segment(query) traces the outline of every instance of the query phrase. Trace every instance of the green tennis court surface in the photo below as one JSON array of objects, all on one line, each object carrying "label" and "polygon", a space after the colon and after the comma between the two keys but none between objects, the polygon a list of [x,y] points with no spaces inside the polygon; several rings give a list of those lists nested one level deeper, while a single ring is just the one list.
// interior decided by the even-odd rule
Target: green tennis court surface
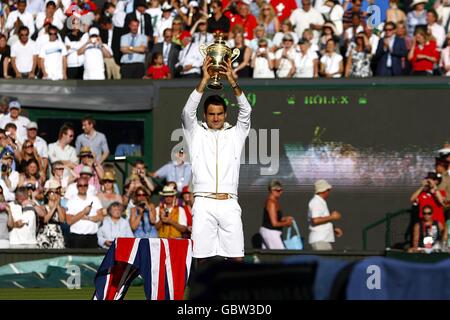
[{"label": "green tennis court surface", "polygon": [[[94,287],[88,287],[86,288],[76,289],[70,290],[66,288],[29,288],[25,289],[15,288],[0,289],[0,300],[91,300],[94,292]],[[141,286],[130,287],[125,297],[125,300],[145,300],[144,288]]]}]

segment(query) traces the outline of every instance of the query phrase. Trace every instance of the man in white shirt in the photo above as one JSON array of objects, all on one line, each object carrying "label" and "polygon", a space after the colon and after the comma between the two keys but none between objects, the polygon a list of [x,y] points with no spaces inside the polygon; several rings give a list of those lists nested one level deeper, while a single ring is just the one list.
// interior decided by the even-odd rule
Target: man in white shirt
[{"label": "man in white shirt", "polygon": [[438,20],[438,16],[437,12],[433,9],[427,11],[427,20],[428,28],[432,35],[435,39],[436,40],[437,48],[440,50],[443,46],[444,43],[446,39],[446,33],[444,27],[437,22]]},{"label": "man in white shirt", "polygon": [[10,12],[7,20],[5,25],[6,33],[11,36],[14,34],[15,30],[21,28],[19,27],[23,25],[29,28],[30,34],[34,34],[35,30],[34,18],[32,14],[26,11],[27,4],[25,0],[18,0],[17,5],[17,10]]},{"label": "man in white shirt", "polygon": [[41,216],[44,214],[39,207],[34,205],[28,198],[28,191],[26,187],[21,187],[16,190],[16,202],[10,202],[9,204],[14,222],[13,229],[9,232],[10,248],[37,248],[36,232],[37,224],[37,215]]},{"label": "man in white shirt", "polygon": [[63,80],[67,79],[67,51],[66,47],[58,38],[58,32],[57,28],[53,26],[49,26],[48,29],[49,38],[49,42],[45,43],[41,48],[39,54],[40,62],[40,66],[43,73],[43,79],[56,80]]},{"label": "man in white shirt", "polygon": [[186,78],[198,78],[201,74],[201,67],[203,64],[203,58],[200,52],[199,48],[197,44],[192,42],[192,35],[187,31],[183,31],[180,37],[183,47],[179,54],[179,61],[176,66],[178,69],[181,77]]},{"label": "man in white shirt", "polygon": [[334,211],[330,214],[326,201],[330,194],[332,186],[326,180],[319,180],[315,182],[315,196],[310,201],[308,205],[308,216],[310,233],[309,234],[309,243],[312,247],[313,250],[332,250],[332,245],[335,241],[335,234],[338,238],[343,235],[343,231],[339,228],[334,228],[332,222],[339,220],[341,216],[340,212]]},{"label": "man in white shirt", "polygon": [[47,172],[48,164],[48,149],[47,142],[42,138],[37,135],[38,131],[38,126],[36,122],[29,122],[27,125],[27,139],[32,142],[33,145],[36,150],[42,161],[42,164],[43,172]]},{"label": "man in white shirt", "polygon": [[16,41],[11,47],[11,64],[15,73],[15,78],[24,78],[35,79],[35,72],[37,64],[37,56],[38,54],[36,44],[33,40],[29,39],[30,33],[29,28],[25,26],[20,26],[18,33],[19,37],[19,41]]},{"label": "man in white shirt", "polygon": [[105,80],[105,67],[104,58],[112,58],[112,51],[107,45],[103,43],[100,37],[100,32],[98,28],[92,27],[89,31],[89,40],[78,50],[77,55],[84,55],[84,67],[83,80]]},{"label": "man in white shirt", "polygon": [[311,6],[311,0],[302,0],[302,8],[298,8],[293,11],[289,19],[294,26],[294,30],[297,34],[299,38],[302,38],[304,29],[312,29],[314,37],[313,42],[317,44],[324,21],[322,14]]},{"label": "man in white shirt", "polygon": [[[74,130],[72,126],[68,124],[64,124],[60,129],[59,133],[59,137],[57,141],[48,145],[48,153],[49,159],[52,164],[57,161],[62,161],[65,168],[74,169],[79,161],[77,155],[76,149],[70,145],[74,138]],[[70,174],[68,169],[64,169],[64,175],[66,178]]]},{"label": "man in white shirt", "polygon": [[0,128],[4,129],[7,123],[15,123],[17,130],[17,140],[22,141],[26,139],[27,135],[26,128],[30,120],[26,117],[20,115],[21,109],[21,105],[19,101],[14,100],[9,103],[9,114],[5,116],[0,119]]},{"label": "man in white shirt", "polygon": [[42,11],[37,14],[35,23],[38,30],[38,34],[40,35],[45,32],[44,28],[46,24],[50,24],[55,26],[59,29],[57,30],[62,30],[64,27],[64,21],[61,20],[59,16],[55,15],[56,11],[56,5],[54,1],[48,1],[46,5],[45,11]]},{"label": "man in white shirt", "polygon": [[70,233],[67,245],[68,248],[98,248],[98,243],[97,234],[99,223],[103,220],[102,207],[100,200],[95,196],[91,196],[87,194],[88,183],[88,179],[80,178],[77,182],[78,195],[68,201],[66,218],[67,222],[70,226]]}]

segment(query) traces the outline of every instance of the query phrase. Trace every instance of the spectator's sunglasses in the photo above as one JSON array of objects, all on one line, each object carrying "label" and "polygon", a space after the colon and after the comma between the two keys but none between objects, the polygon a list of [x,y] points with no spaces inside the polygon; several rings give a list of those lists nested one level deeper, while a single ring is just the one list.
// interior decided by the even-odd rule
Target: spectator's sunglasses
[{"label": "spectator's sunglasses", "polygon": [[137,197],[141,196],[145,196],[144,197],[148,195],[145,193],[137,193],[136,195]]},{"label": "spectator's sunglasses", "polygon": [[81,156],[81,158],[86,158],[84,157],[91,158],[95,158],[91,155],[85,155]]},{"label": "spectator's sunglasses", "polygon": [[55,36],[58,34],[56,32],[53,32],[49,33],[49,36]]},{"label": "spectator's sunglasses", "polygon": [[24,145],[24,148],[32,148],[33,146],[33,144],[27,144],[29,145]]},{"label": "spectator's sunglasses", "polygon": [[284,190],[282,189],[273,189],[273,191],[277,192],[281,192]]},{"label": "spectator's sunglasses", "polygon": [[19,36],[22,37],[28,37],[29,34],[27,33],[20,33]]},{"label": "spectator's sunglasses", "polygon": [[423,215],[432,215],[432,211],[425,211],[424,210]]},{"label": "spectator's sunglasses", "polygon": [[49,195],[52,194],[59,195],[61,194],[57,191],[53,190],[49,190],[47,194]]},{"label": "spectator's sunglasses", "polygon": [[88,184],[77,184],[78,189],[79,188],[84,187],[82,188],[88,187]]},{"label": "spectator's sunglasses", "polygon": [[64,167],[57,167],[53,170],[64,170]]},{"label": "spectator's sunglasses", "polygon": [[393,28],[385,28],[384,31],[389,32],[387,31],[392,31],[395,29]]}]

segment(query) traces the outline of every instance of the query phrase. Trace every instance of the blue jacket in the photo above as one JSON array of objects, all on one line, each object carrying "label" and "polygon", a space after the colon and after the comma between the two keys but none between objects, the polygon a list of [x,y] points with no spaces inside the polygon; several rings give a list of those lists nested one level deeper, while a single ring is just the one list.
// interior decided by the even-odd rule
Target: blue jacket
[{"label": "blue jacket", "polygon": [[379,41],[375,55],[375,59],[377,62],[376,76],[389,76],[393,75],[396,76],[400,76],[404,74],[404,69],[403,71],[401,59],[406,57],[408,52],[404,38],[395,37],[393,47],[391,54],[392,66],[392,75],[386,65],[388,60],[389,52],[384,49],[384,38]]}]

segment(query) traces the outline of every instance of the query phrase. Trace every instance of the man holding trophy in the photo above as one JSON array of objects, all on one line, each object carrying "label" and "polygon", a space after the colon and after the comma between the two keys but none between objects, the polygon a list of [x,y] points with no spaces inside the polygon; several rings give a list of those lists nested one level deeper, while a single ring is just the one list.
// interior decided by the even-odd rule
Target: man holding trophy
[{"label": "man holding trophy", "polygon": [[[241,152],[250,129],[250,123],[251,107],[233,75],[231,50],[226,48],[229,53],[217,59],[217,50],[209,51],[204,61],[203,68],[203,76],[197,87],[191,94],[182,112],[182,124],[190,155],[192,167],[192,179],[195,202],[192,210],[193,216],[192,236],[193,242],[193,257],[199,259],[217,256],[242,260],[244,253],[244,241],[240,207],[237,198]],[[223,98],[218,95],[212,95],[207,97],[203,105],[204,122],[197,122],[197,109],[201,100],[206,87],[211,79],[217,83],[219,78],[224,78],[230,83],[239,106],[239,112],[236,125],[232,126],[225,121],[227,116],[227,106]]]}]

